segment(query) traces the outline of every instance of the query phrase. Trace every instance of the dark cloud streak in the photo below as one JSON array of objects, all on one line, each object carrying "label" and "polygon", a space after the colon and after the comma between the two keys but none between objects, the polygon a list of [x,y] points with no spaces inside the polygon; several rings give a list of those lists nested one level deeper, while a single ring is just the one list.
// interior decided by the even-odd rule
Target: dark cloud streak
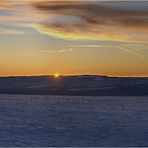
[{"label": "dark cloud streak", "polygon": [[[75,30],[78,34],[84,33],[88,34],[92,32],[92,33],[101,34],[107,34],[115,36],[118,35],[122,36],[122,28],[125,29],[135,30],[136,29],[140,29],[140,31],[148,31],[148,9],[141,9],[136,10],[136,6],[135,9],[129,9],[114,7],[109,7],[109,5],[105,5],[106,2],[92,1],[94,2],[86,1],[77,2],[71,1],[73,2],[64,1],[54,2],[56,1],[51,1],[49,2],[42,2],[34,4],[34,6],[38,11],[48,13],[46,14],[53,15],[64,15],[63,19],[69,17],[74,16],[81,19],[80,20],[79,22],[72,21],[74,22],[68,21],[55,21],[54,18],[51,20],[47,20],[40,24],[43,29],[45,28],[47,32],[49,28],[51,28],[58,31],[69,33],[70,32],[74,32],[75,34]],[[147,8],[148,8],[148,2],[143,4],[147,4]],[[119,3],[115,1],[111,3]],[[102,27],[104,29],[104,33],[102,29]],[[124,2],[127,3],[128,6],[128,2]]]}]

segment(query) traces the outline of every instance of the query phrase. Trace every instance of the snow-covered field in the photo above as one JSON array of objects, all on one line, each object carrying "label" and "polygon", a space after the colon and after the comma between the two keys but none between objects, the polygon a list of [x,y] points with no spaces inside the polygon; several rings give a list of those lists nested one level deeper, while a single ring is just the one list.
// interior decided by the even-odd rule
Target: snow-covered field
[{"label": "snow-covered field", "polygon": [[90,147],[95,146],[140,146],[148,146],[148,97],[86,97],[52,96],[35,96],[13,95],[0,95],[0,147],[7,146],[32,146],[45,147],[54,146],[78,146]]}]

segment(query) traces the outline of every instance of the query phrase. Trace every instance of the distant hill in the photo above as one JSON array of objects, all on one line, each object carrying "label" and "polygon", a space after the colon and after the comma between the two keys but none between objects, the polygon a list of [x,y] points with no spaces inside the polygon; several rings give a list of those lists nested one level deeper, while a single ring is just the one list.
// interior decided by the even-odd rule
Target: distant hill
[{"label": "distant hill", "polygon": [[83,75],[81,76],[62,76],[58,78],[54,78],[53,76],[31,76],[9,77],[0,77],[0,94],[26,94],[47,95],[68,95],[93,96],[144,96],[148,95],[148,78],[140,78],[132,77],[128,78],[124,77],[118,78],[120,77],[109,77],[105,76],[89,75]]}]

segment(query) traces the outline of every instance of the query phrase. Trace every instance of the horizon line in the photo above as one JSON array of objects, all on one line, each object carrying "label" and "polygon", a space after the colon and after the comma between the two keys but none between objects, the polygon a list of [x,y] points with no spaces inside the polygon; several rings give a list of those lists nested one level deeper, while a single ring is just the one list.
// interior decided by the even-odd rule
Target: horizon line
[{"label": "horizon line", "polygon": [[[82,76],[94,76],[98,77],[96,76],[101,77],[116,78],[148,78],[148,76],[133,76],[135,75],[131,76],[125,76],[127,75],[123,76],[125,75],[121,76],[115,76],[111,75],[99,74],[68,74],[70,75],[64,74],[60,74],[60,77],[67,77]],[[4,75],[0,76],[0,78],[4,78],[19,77],[54,77],[54,74],[41,74],[37,75],[5,75],[7,76]]]}]

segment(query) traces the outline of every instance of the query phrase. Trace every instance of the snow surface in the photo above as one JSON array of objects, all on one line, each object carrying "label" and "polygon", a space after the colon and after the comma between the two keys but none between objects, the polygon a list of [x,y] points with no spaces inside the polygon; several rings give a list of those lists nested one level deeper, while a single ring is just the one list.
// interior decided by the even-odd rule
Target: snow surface
[{"label": "snow surface", "polygon": [[90,146],[88,147],[101,146],[141,146],[148,146],[148,97],[89,97],[55,96],[35,96],[13,95],[0,95],[0,147],[7,146],[15,146],[19,147],[23,146],[30,147],[39,147],[60,146],[64,147],[69,146],[83,147]]}]

